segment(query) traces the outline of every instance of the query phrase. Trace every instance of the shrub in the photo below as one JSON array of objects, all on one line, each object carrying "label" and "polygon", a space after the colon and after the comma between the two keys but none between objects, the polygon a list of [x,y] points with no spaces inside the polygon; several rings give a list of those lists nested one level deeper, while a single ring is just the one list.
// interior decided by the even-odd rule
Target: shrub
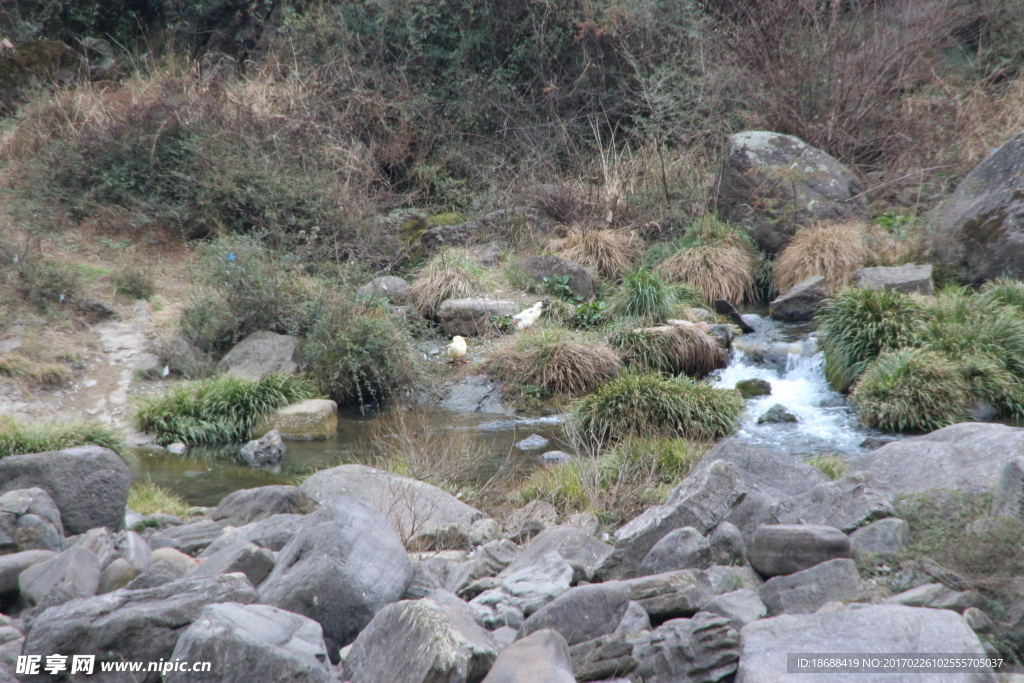
[{"label": "shrub", "polygon": [[181,442],[188,444],[213,443],[249,439],[253,429],[261,424],[274,411],[289,404],[316,396],[317,392],[309,380],[301,376],[269,375],[255,381],[225,375],[210,379],[181,382],[160,395],[143,399],[135,414],[135,424],[141,431],[156,433],[155,442],[160,445]]},{"label": "shrub", "polygon": [[611,335],[608,342],[619,351],[625,365],[640,372],[648,370],[673,375],[683,374],[703,378],[715,370],[726,367],[728,363],[728,351],[720,346],[717,341],[695,326],[664,328],[630,329],[621,330]]},{"label": "shrub", "polygon": [[567,260],[592,268],[601,276],[609,280],[617,280],[632,269],[641,247],[641,241],[632,231],[605,229],[595,229],[579,227],[571,227],[566,229],[565,237],[551,241],[550,248]]},{"label": "shrub", "polygon": [[832,454],[819,454],[805,459],[804,462],[820,470],[834,481],[842,478],[848,470],[849,462],[840,456]]},{"label": "shrub", "polygon": [[847,391],[869,364],[883,352],[911,345],[915,340],[915,322],[921,318],[921,305],[906,295],[895,291],[847,288],[841,290],[817,312],[816,322],[826,363],[825,372],[828,381],[839,391]]},{"label": "shrub", "polygon": [[520,388],[535,387],[544,395],[552,396],[573,397],[594,391],[601,383],[618,376],[621,370],[621,362],[617,354],[604,343],[587,341],[582,335],[555,328],[535,328],[530,334],[516,335],[501,342],[489,352],[484,371],[496,378]]},{"label": "shrub", "polygon": [[72,447],[91,444],[111,449],[120,455],[124,455],[126,448],[123,438],[116,430],[104,425],[76,421],[65,423],[44,423],[26,424],[6,416],[0,416],[0,457],[11,455],[59,450]]},{"label": "shrub", "polygon": [[135,482],[130,489],[127,503],[127,507],[143,515],[149,515],[157,513],[169,514],[184,519],[191,516],[192,507],[179,496],[151,482]]},{"label": "shrub", "polygon": [[668,319],[678,314],[680,307],[699,304],[701,299],[700,294],[690,286],[667,283],[654,271],[642,267],[624,278],[620,287],[611,299],[609,311],[612,315],[639,320],[643,323],[657,323]]},{"label": "shrub", "polygon": [[343,301],[329,303],[313,318],[309,331],[300,343],[300,364],[321,390],[341,405],[364,405],[391,395],[400,389],[415,387],[420,380],[415,360],[415,354],[409,332],[395,313],[381,305],[355,306]]},{"label": "shrub", "polygon": [[467,254],[458,250],[446,250],[435,255],[420,271],[410,285],[408,292],[423,317],[435,317],[441,304],[448,299],[468,297],[479,293],[484,285],[482,268]]},{"label": "shrub", "polygon": [[688,283],[700,292],[705,302],[710,303],[717,299],[723,299],[736,303],[753,300],[755,296],[754,276],[757,260],[751,248],[741,237],[731,236],[724,239],[681,249],[658,266],[658,271],[671,281]]},{"label": "shrub", "polygon": [[808,277],[823,276],[833,290],[845,284],[857,268],[861,267],[867,255],[863,242],[863,225],[852,222],[837,223],[822,221],[799,230],[776,260],[773,271],[773,277],[776,290],[783,293]]},{"label": "shrub", "polygon": [[657,374],[629,372],[603,385],[593,394],[577,401],[572,407],[568,429],[573,438],[582,445],[592,445],[625,439],[633,435],[642,436],[658,435],[675,436],[697,441],[721,438],[733,432],[738,426],[745,403],[736,391],[718,389],[710,384],[683,377],[667,378]]},{"label": "shrub", "polygon": [[114,277],[114,281],[117,293],[136,299],[148,299],[154,295],[155,289],[151,277],[146,273],[140,270],[128,268],[127,270],[116,273]]},{"label": "shrub", "polygon": [[851,402],[855,405],[864,424],[888,431],[932,431],[966,419],[966,409],[970,398],[969,387],[959,368],[940,354],[927,350],[910,348],[882,353],[868,368],[858,381],[851,393]]},{"label": "shrub", "polygon": [[53,310],[64,303],[70,304],[77,296],[79,285],[79,278],[74,272],[55,260],[41,256],[29,256],[21,260],[16,266],[17,278],[16,290],[22,298],[43,313]]}]

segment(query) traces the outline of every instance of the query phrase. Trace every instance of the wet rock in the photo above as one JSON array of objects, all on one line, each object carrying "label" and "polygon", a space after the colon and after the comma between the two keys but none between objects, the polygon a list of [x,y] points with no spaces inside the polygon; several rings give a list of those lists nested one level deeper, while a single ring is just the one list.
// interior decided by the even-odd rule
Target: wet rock
[{"label": "wet rock", "polygon": [[709,329],[709,333],[716,341],[721,348],[729,349],[733,340],[736,336],[732,326],[728,325],[719,324],[717,325],[711,325]]},{"label": "wet rock", "polygon": [[750,398],[767,395],[771,395],[771,383],[765,380],[753,378],[753,379],[740,380],[736,383],[735,388],[743,398]]},{"label": "wet rock", "polygon": [[716,313],[727,316],[744,334],[749,334],[757,331],[745,321],[735,308],[732,303],[723,299],[719,299],[714,301]]},{"label": "wet rock", "polygon": [[749,562],[761,575],[770,577],[791,574],[837,558],[849,558],[851,554],[850,539],[840,530],[830,526],[797,524],[793,525],[769,525],[760,527],[753,535],[747,554]]},{"label": "wet rock", "polygon": [[500,653],[482,683],[575,683],[569,649],[563,637],[553,630],[542,630],[514,643]]},{"label": "wet rock", "polygon": [[812,276],[800,282],[770,302],[770,315],[773,319],[792,322],[809,321],[813,318],[821,304],[828,298],[830,291],[829,285],[823,276]]},{"label": "wet rock", "polygon": [[516,447],[520,450],[526,451],[539,450],[544,448],[549,444],[549,440],[537,434],[531,434],[530,436],[516,443]]},{"label": "wet rock", "polygon": [[702,611],[722,616],[728,619],[732,627],[738,632],[746,625],[767,616],[767,609],[755,590],[742,589],[717,596],[704,606]]},{"label": "wet rock", "polygon": [[270,374],[294,374],[298,372],[297,357],[297,338],[272,332],[268,330],[259,330],[251,334],[232,348],[217,365],[218,372],[250,380],[259,380]]},{"label": "wet rock", "polygon": [[836,481],[819,484],[805,493],[784,500],[773,507],[772,512],[780,524],[806,524],[832,526],[848,533],[875,520],[891,516],[894,512],[888,491],[881,487],[869,472],[858,472],[849,474]]},{"label": "wet rock", "polygon": [[853,281],[856,286],[862,289],[885,289],[898,291],[906,293],[917,293],[925,295],[933,295],[932,268],[930,264],[922,265],[906,264],[894,267],[883,267],[861,268],[854,273]]},{"label": "wet rock", "polygon": [[309,399],[281,408],[269,417],[267,421],[253,432],[253,436],[260,437],[276,429],[284,440],[304,441],[325,439],[337,433],[337,403],[328,399]]},{"label": "wet rock", "polygon": [[501,300],[478,297],[472,298],[449,299],[441,303],[438,312],[439,321],[447,336],[475,336],[489,333],[494,330],[493,318],[509,315],[514,315],[537,302],[541,297],[528,297],[518,300]]},{"label": "wet rock", "polygon": [[182,455],[186,454],[188,450],[188,446],[181,442],[177,442],[168,445],[164,448],[168,451],[167,452],[173,455]]},{"label": "wet rock", "polygon": [[286,448],[279,431],[275,429],[268,432],[259,439],[250,441],[241,449],[240,454],[242,459],[248,464],[254,466],[272,466],[279,465],[286,454]]},{"label": "wet rock", "polygon": [[861,587],[855,564],[851,559],[833,559],[795,573],[770,579],[758,590],[758,594],[772,616],[783,614],[805,614],[815,612],[828,602],[852,600],[861,598]]},{"label": "wet rock", "polygon": [[356,636],[384,606],[401,598],[413,577],[414,571],[398,535],[380,512],[355,496],[335,496],[315,512],[307,516],[291,541],[281,550],[273,571],[260,587],[260,601],[315,619],[321,624],[332,659],[336,659],[339,648],[352,642]]},{"label": "wet rock", "polygon": [[711,584],[714,594],[719,595],[742,589],[758,590],[764,582],[750,566],[722,566],[712,565],[705,572]]},{"label": "wet rock", "polygon": [[59,451],[8,456],[0,460],[0,493],[37,487],[47,492],[60,512],[65,536],[83,533],[93,528],[104,527],[118,532],[123,526],[125,508],[132,479],[130,470],[121,458],[111,450],[96,446],[80,446]]},{"label": "wet rock", "polygon": [[711,565],[712,553],[709,542],[700,532],[690,527],[684,527],[671,532],[658,541],[640,564],[638,575],[643,576],[690,568],[705,569]]},{"label": "wet rock", "polygon": [[697,569],[687,569],[623,581],[630,589],[632,599],[640,604],[652,619],[658,620],[692,616],[712,598],[711,584],[704,572]]},{"label": "wet rock", "polygon": [[389,300],[392,304],[401,305],[410,303],[408,292],[409,284],[405,279],[395,276],[381,276],[374,279],[360,287],[357,291],[357,296],[361,298],[381,298]]},{"label": "wet rock", "polygon": [[716,565],[725,565],[742,564],[745,559],[745,542],[742,534],[736,526],[729,522],[725,521],[718,524],[708,539],[710,547],[712,563]]},{"label": "wet rock", "polygon": [[728,151],[722,165],[716,203],[722,218],[731,222],[752,221],[754,239],[761,248],[771,254],[780,253],[799,227],[817,220],[870,220],[863,189],[853,173],[830,155],[794,137],[766,131],[744,131],[730,137]]},{"label": "wet rock", "polygon": [[454,382],[441,389],[441,395],[438,401],[439,408],[459,413],[478,413],[511,414],[515,411],[501,403],[504,397],[503,385],[484,375],[470,375]]},{"label": "wet rock", "polygon": [[304,514],[312,511],[317,507],[317,503],[301,492],[296,486],[270,485],[251,489],[237,490],[224,497],[212,514],[212,519],[224,526],[233,526],[238,527],[262,520],[277,514]]},{"label": "wet rock", "polygon": [[855,531],[850,535],[852,556],[856,559],[869,555],[879,556],[883,558],[897,555],[910,540],[909,527],[904,520],[896,518],[888,518],[876,521]]},{"label": "wet rock", "polygon": [[726,618],[706,612],[700,612],[690,619],[671,620],[652,631],[649,643],[637,645],[633,655],[640,663],[635,673],[646,683],[673,683],[677,681],[705,681],[710,683],[730,678],[737,668],[740,648],[738,635]]},{"label": "wet rock", "polygon": [[520,266],[524,274],[541,284],[548,283],[560,284],[564,281],[565,285],[571,292],[582,300],[592,300],[595,295],[595,282],[593,276],[582,267],[555,255],[527,257]]},{"label": "wet rock", "polygon": [[799,418],[795,415],[787,408],[780,404],[775,404],[757,419],[757,424],[763,424],[767,423],[771,424],[792,423],[799,422]]},{"label": "wet rock", "polygon": [[519,640],[541,629],[553,629],[562,635],[570,646],[611,633],[622,620],[631,601],[632,593],[628,586],[617,580],[603,583],[572,588],[537,611],[524,621],[518,633]]},{"label": "wet rock", "polygon": [[191,662],[211,662],[210,674],[194,674],[190,672],[172,672],[164,676],[165,683],[189,683],[193,681],[210,680],[212,676],[220,680],[253,681],[287,680],[296,683],[327,683],[329,677],[326,650],[320,625],[311,619],[266,605],[250,605],[228,602],[204,607],[198,618],[182,633],[175,646],[172,657],[176,660]]}]

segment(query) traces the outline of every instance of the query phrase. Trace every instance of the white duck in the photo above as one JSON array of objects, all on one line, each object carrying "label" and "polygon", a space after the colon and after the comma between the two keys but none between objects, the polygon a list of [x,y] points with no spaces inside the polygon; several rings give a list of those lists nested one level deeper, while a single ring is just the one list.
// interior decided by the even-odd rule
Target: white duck
[{"label": "white duck", "polygon": [[539,301],[531,307],[524,310],[513,317],[516,322],[517,330],[526,331],[538,320],[541,315],[543,306],[543,302]]},{"label": "white duck", "polygon": [[457,362],[466,363],[467,347],[465,339],[461,336],[454,336],[451,344],[448,345],[447,350],[448,355],[452,362]]}]

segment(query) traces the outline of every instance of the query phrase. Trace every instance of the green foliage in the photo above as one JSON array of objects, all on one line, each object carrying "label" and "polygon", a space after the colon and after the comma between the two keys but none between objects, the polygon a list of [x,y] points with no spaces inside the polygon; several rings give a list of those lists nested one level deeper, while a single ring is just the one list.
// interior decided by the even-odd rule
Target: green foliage
[{"label": "green foliage", "polygon": [[666,378],[658,374],[629,372],[603,385],[593,394],[577,401],[571,408],[572,417],[568,427],[574,438],[584,444],[597,444],[625,439],[633,435],[644,436],[654,435],[675,436],[698,441],[722,438],[736,429],[745,406],[744,401],[736,391],[718,389],[707,383],[695,381],[686,377]]},{"label": "green foliage", "polygon": [[156,433],[155,442],[160,445],[181,442],[188,444],[216,443],[250,438],[251,432],[276,410],[292,403],[317,396],[317,391],[309,380],[301,376],[269,375],[257,381],[224,375],[215,378],[181,382],[159,395],[143,399],[134,416],[136,426],[143,431]]},{"label": "green foliage", "polygon": [[817,326],[826,363],[825,374],[830,383],[839,391],[847,391],[872,361],[882,353],[912,344],[915,338],[915,323],[921,316],[921,306],[904,293],[883,289],[876,290],[853,288],[843,288],[816,313]]},{"label": "green foliage", "polygon": [[398,316],[383,306],[354,307],[345,300],[325,303],[314,317],[307,334],[300,343],[300,364],[324,393],[341,405],[362,406],[418,384],[419,378],[411,336]]},{"label": "green foliage", "polygon": [[889,431],[931,431],[964,420],[970,397],[969,387],[961,371],[956,365],[937,353],[923,349],[906,349],[885,352],[874,361],[859,380],[851,394],[851,400],[865,424]]},{"label": "green foliage", "polygon": [[578,303],[583,301],[583,297],[574,291],[570,284],[571,276],[567,275],[544,277],[540,286],[541,292],[554,296],[564,301],[572,303]]},{"label": "green foliage", "polygon": [[981,298],[986,301],[1014,307],[1024,313],[1024,282],[1006,278],[1002,278],[985,284],[982,289]]},{"label": "green foliage", "polygon": [[624,278],[620,287],[613,297],[609,309],[610,314],[620,317],[636,319],[644,323],[657,323],[673,317],[681,307],[701,305],[702,299],[700,293],[692,287],[684,284],[671,284],[666,282],[654,271],[642,267]]},{"label": "green foliage", "polygon": [[603,301],[595,301],[577,304],[574,316],[571,322],[573,326],[579,329],[592,329],[603,325],[608,319],[607,313],[608,309],[608,305]]},{"label": "green foliage", "polygon": [[190,517],[191,506],[186,503],[181,497],[151,482],[135,482],[130,489],[127,503],[127,507],[143,515],[149,515],[157,513],[169,514],[184,519]]},{"label": "green foliage", "polygon": [[0,416],[0,457],[11,455],[59,450],[72,447],[91,444],[111,449],[121,455],[125,453],[126,445],[123,438],[116,430],[104,425],[82,422],[25,424],[7,416]]},{"label": "green foliage", "polygon": [[840,479],[846,474],[849,464],[847,460],[838,455],[825,453],[809,457],[803,460],[805,463],[817,468],[827,475],[833,481]]},{"label": "green foliage", "polygon": [[155,291],[152,279],[147,273],[138,269],[131,268],[116,273],[114,277],[114,281],[117,293],[136,299],[148,299],[154,295]]},{"label": "green foliage", "polygon": [[70,305],[77,295],[79,284],[79,277],[71,270],[59,262],[41,255],[29,255],[19,260],[15,267],[17,275],[16,290],[21,297],[42,313],[50,312],[62,306]]},{"label": "green foliage", "polygon": [[907,239],[913,229],[920,223],[920,219],[916,216],[901,214],[890,211],[874,219],[874,223],[882,228],[888,233],[898,240],[902,241]]}]

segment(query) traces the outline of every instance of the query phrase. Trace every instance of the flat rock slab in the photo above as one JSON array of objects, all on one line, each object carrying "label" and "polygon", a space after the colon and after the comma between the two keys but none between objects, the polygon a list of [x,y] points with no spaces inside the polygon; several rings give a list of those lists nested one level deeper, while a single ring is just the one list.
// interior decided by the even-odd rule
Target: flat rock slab
[{"label": "flat rock slab", "polygon": [[891,516],[894,512],[888,491],[868,472],[850,473],[836,481],[822,483],[806,492],[782,501],[771,510],[780,524],[808,524],[832,526],[849,533],[875,520]]},{"label": "flat rock slab", "polygon": [[797,322],[811,320],[824,300],[829,296],[829,285],[823,276],[813,276],[800,282],[778,297],[770,303],[770,317],[779,320]]},{"label": "flat rock slab", "polygon": [[891,267],[875,267],[858,269],[854,274],[853,281],[858,288],[865,289],[886,289],[909,293],[915,293],[930,295],[934,293],[932,281],[932,268],[930,264],[922,265],[906,264],[901,266]]},{"label": "flat rock slab", "polygon": [[476,336],[492,332],[495,328],[493,321],[494,317],[512,316],[542,300],[542,297],[528,297],[517,300],[501,300],[480,297],[473,298],[450,299],[443,302],[439,308],[438,314],[441,325],[447,336]]},{"label": "flat rock slab", "polygon": [[212,514],[213,520],[224,526],[238,527],[262,520],[277,514],[303,514],[314,511],[318,504],[299,492],[298,487],[282,485],[270,485],[251,489],[237,490],[224,497]]},{"label": "flat rock slab", "polygon": [[759,596],[771,615],[786,614],[804,614],[814,612],[829,602],[858,599],[861,595],[860,579],[855,564],[851,559],[835,559],[817,565],[811,568],[785,576],[777,576],[766,582],[758,591]]}]

